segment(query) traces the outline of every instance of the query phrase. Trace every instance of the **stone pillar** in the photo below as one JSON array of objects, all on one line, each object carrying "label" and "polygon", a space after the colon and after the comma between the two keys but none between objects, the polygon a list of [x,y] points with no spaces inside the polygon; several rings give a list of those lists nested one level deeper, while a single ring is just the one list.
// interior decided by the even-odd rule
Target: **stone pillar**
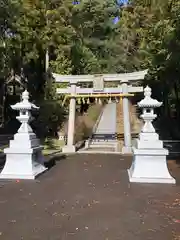
[{"label": "stone pillar", "polygon": [[74,143],[74,139],[75,125],[76,106],[76,100],[74,96],[73,96],[76,92],[76,83],[72,82],[74,83],[71,83],[71,97],[69,107],[69,112],[68,129],[68,134],[67,145],[63,147],[62,151],[66,153],[72,153],[76,151]]},{"label": "stone pillar", "polygon": [[[131,147],[131,133],[130,124],[129,107],[129,102],[128,97],[123,97],[122,101],[123,107],[123,117],[124,133],[124,145],[122,149],[122,153],[130,153],[132,152]],[[128,83],[127,81],[123,81],[122,84],[122,92],[123,94],[127,94],[128,92]]]}]

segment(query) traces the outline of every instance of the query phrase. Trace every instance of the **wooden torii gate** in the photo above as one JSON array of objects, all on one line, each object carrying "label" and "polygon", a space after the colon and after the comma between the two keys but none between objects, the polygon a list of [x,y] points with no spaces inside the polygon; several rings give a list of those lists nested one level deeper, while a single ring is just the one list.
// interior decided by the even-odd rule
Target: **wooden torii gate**
[{"label": "wooden torii gate", "polygon": [[[143,87],[141,86],[137,87],[132,85],[141,79],[142,81],[147,73],[147,69],[143,71],[136,72],[120,74],[107,74],[85,75],[63,75],[52,73],[54,78],[57,83],[69,83],[69,87],[65,88],[57,88],[57,94],[64,94],[70,97],[69,112],[68,130],[68,134],[67,145],[63,148],[63,152],[71,153],[76,151],[74,143],[75,116],[76,108],[76,98],[83,96],[94,97],[98,95],[102,95],[106,94],[107,95],[118,96],[122,98],[123,110],[124,137],[124,145],[122,151],[124,153],[131,153],[131,133],[130,126],[129,105],[129,101],[128,97],[133,95],[131,93],[143,92]],[[88,83],[93,81],[93,88],[82,88],[76,85],[82,83]],[[104,82],[118,82],[118,87],[104,87]]]}]

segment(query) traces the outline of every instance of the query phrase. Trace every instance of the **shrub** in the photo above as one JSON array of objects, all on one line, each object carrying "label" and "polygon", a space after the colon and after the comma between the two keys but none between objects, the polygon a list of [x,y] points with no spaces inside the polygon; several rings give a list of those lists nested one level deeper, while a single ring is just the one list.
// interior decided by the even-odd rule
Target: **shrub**
[{"label": "shrub", "polygon": [[65,114],[64,110],[60,104],[56,101],[52,101],[46,100],[39,104],[39,106],[40,108],[38,113],[34,113],[34,117],[35,117],[31,124],[31,125],[39,138],[44,140],[47,137],[57,137],[57,133],[63,122],[65,118]]}]

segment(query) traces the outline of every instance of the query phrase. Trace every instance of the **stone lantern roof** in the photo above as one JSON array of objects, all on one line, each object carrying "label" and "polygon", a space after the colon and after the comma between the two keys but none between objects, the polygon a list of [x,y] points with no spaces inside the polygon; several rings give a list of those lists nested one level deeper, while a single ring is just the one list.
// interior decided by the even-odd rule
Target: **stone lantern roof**
[{"label": "stone lantern roof", "polygon": [[15,104],[16,105],[11,105],[11,108],[15,110],[28,110],[35,109],[39,109],[39,107],[38,107],[34,104],[30,102],[29,101],[29,93],[26,89],[22,94],[22,101]]},{"label": "stone lantern roof", "polygon": [[153,108],[160,107],[162,104],[162,102],[160,102],[155,99],[151,98],[151,96],[152,92],[150,87],[148,85],[144,90],[144,96],[145,96],[143,100],[141,100],[138,104],[137,103],[138,107],[143,108]]}]

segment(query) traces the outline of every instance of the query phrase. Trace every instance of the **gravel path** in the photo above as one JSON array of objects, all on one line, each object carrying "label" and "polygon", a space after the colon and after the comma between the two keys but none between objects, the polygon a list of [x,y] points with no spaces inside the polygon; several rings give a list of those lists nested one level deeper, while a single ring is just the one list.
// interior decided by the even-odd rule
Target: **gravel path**
[{"label": "gravel path", "polygon": [[[77,154],[72,156],[58,158],[55,165],[35,181],[24,181],[0,182],[0,239],[7,240],[34,240],[38,239],[49,240],[149,240],[180,240],[180,186],[163,185],[155,184],[129,184],[126,169],[130,166],[131,158],[118,155],[95,155]],[[180,177],[180,170],[179,165],[174,162],[169,162],[169,166],[170,170],[179,183]]]}]

